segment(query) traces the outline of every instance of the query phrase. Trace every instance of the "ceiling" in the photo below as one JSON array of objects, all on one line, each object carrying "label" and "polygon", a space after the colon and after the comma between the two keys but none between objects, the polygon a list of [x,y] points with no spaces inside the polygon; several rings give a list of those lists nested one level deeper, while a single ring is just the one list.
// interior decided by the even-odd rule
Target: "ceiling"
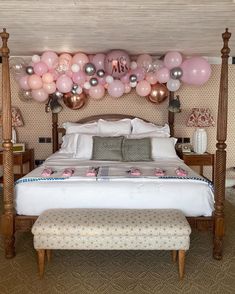
[{"label": "ceiling", "polygon": [[212,0],[177,0],[162,1],[152,0],[132,0],[126,1],[118,0],[22,0],[0,0],[0,28],[6,27],[10,35],[9,45],[12,56],[27,56],[50,49],[59,52],[76,52],[81,51],[88,53],[106,52],[111,49],[125,49],[131,54],[149,53],[155,55],[161,55],[170,50],[176,50],[188,55],[220,56],[220,51],[222,44],[221,34],[227,26],[234,35],[230,41],[231,55],[235,57],[235,0]]}]

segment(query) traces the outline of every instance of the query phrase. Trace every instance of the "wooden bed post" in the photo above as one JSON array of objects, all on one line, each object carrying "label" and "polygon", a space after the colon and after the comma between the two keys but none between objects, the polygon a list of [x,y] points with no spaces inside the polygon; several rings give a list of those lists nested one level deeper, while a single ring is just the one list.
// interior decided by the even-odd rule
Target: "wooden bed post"
[{"label": "wooden bed post", "polygon": [[6,258],[10,258],[14,257],[15,253],[14,242],[15,244],[14,231],[14,221],[15,215],[13,199],[14,193],[14,185],[13,164],[12,141],[11,143],[12,135],[11,106],[10,80],[9,63],[9,49],[7,43],[9,35],[4,28],[0,34],[2,41],[1,53],[2,55],[2,102],[3,134],[3,187],[4,209],[4,213],[1,218],[1,230],[4,236],[5,250],[5,254]]},{"label": "wooden bed post", "polygon": [[220,260],[222,257],[222,250],[224,231],[225,224],[224,219],[224,211],[225,189],[225,183],[226,161],[226,143],[225,143],[227,136],[227,121],[228,99],[228,61],[230,50],[228,44],[231,35],[226,28],[226,32],[222,34],[224,45],[221,51],[222,55],[222,61],[220,83],[219,100],[218,105],[217,128],[217,141],[215,176],[215,200],[214,223],[214,237],[213,258]]},{"label": "wooden bed post", "polygon": [[[170,111],[168,111],[168,122],[170,129],[170,135],[173,136],[174,136],[174,123],[175,113]],[[173,99],[174,101],[174,92],[170,92],[169,97],[169,104]]]},{"label": "wooden bed post", "polygon": [[56,113],[52,113],[52,133],[53,153],[57,151],[58,151],[58,114]]}]

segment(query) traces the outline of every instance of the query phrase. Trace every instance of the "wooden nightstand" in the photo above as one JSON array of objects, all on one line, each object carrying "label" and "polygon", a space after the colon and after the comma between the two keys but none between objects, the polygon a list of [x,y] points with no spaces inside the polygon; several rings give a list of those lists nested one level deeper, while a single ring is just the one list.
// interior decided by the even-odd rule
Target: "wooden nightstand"
[{"label": "wooden nightstand", "polygon": [[204,176],[203,175],[203,166],[212,166],[212,179],[214,179],[214,154],[209,153],[199,154],[191,152],[189,153],[182,153],[182,151],[179,155],[179,156],[185,163],[186,164],[190,166],[199,166],[200,168],[200,175]]},{"label": "wooden nightstand", "polygon": [[[20,168],[20,172],[16,174],[14,174],[14,178],[15,180],[20,178],[24,176],[25,175],[24,170],[23,168],[25,163],[28,163],[28,167],[30,172],[33,168],[34,170],[34,149],[27,149],[23,152],[17,152],[13,153],[13,162],[14,166],[19,166]],[[0,165],[4,164],[3,163],[3,152],[0,152]],[[2,177],[1,180],[2,182]]]}]

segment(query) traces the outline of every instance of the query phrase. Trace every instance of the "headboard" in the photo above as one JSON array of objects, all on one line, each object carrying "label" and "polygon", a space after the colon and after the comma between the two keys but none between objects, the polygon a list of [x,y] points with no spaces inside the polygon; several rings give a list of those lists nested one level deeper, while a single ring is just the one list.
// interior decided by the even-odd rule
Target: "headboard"
[{"label": "headboard", "polygon": [[[80,123],[84,123],[93,122],[98,120],[102,118],[103,119],[112,121],[113,120],[119,120],[124,118],[128,118],[132,119],[138,116],[136,116],[125,114],[98,114],[100,115],[95,115],[80,119],[75,122]],[[59,128],[58,125],[58,114],[52,114],[52,128],[53,148],[53,152],[56,152],[60,147],[60,142],[59,138],[60,136],[65,134],[65,129],[63,128]],[[168,123],[170,128],[170,132],[171,136],[174,136],[174,113],[172,112],[168,112]],[[170,91],[169,101],[170,101],[175,98],[174,97],[174,93]],[[138,117],[148,122],[150,122],[141,117]]]}]

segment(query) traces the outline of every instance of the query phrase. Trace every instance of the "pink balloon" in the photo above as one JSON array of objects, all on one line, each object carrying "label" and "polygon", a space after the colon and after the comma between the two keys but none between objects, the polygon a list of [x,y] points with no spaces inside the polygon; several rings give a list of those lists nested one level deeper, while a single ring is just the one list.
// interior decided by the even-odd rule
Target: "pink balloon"
[{"label": "pink balloon", "polygon": [[31,89],[34,90],[42,88],[42,84],[43,85],[41,77],[37,76],[39,75],[34,74],[28,77],[28,84]]},{"label": "pink balloon", "polygon": [[74,73],[70,70],[68,70],[64,73],[69,77],[72,78],[73,74]]},{"label": "pink balloon", "polygon": [[103,86],[98,84],[97,86],[94,86],[89,89],[89,96],[92,98],[97,100],[103,98],[105,94],[105,90]]},{"label": "pink balloon", "polygon": [[54,79],[53,80],[53,76],[52,73],[45,73],[44,75],[43,73],[42,80],[44,83],[52,83]]},{"label": "pink balloon", "polygon": [[138,95],[143,97],[149,95],[151,91],[151,87],[150,83],[145,80],[141,81],[137,84],[136,89],[136,91]]},{"label": "pink balloon", "polygon": [[80,69],[83,69],[83,66],[90,61],[89,60],[89,59],[87,55],[83,53],[78,53],[74,55],[72,60],[72,64],[78,64],[80,67]]},{"label": "pink balloon", "polygon": [[137,76],[137,80],[138,82],[144,80],[145,76],[145,72],[144,68],[138,67],[136,69],[131,71],[131,74],[133,74]]},{"label": "pink balloon", "polygon": [[145,78],[147,82],[148,82],[152,85],[157,83],[157,78],[156,74],[152,73],[147,73]]},{"label": "pink balloon", "polygon": [[55,52],[51,51],[47,51],[43,53],[41,57],[41,61],[45,63],[49,69],[51,69],[55,67],[57,65],[58,61],[58,56]]},{"label": "pink balloon", "polygon": [[48,69],[47,65],[43,62],[42,61],[35,64],[34,65],[34,73],[40,76],[41,76],[46,73],[47,73]]},{"label": "pink balloon", "polygon": [[92,63],[92,61],[95,55],[93,54],[90,54],[88,55],[89,61],[90,62]]},{"label": "pink balloon", "polygon": [[124,84],[124,93],[128,93],[131,92],[131,88],[132,89],[130,85],[128,84]]},{"label": "pink balloon", "polygon": [[184,82],[190,85],[194,85],[198,86],[202,85],[207,82],[210,77],[211,73],[211,67],[210,65],[204,58],[200,57],[194,57],[184,61],[181,67],[183,71],[183,75],[181,79]]},{"label": "pink balloon", "polygon": [[174,52],[169,52],[165,55],[164,59],[164,63],[165,65],[168,69],[172,69],[172,68],[180,66],[182,62],[182,55],[178,52],[176,52],[172,51]]},{"label": "pink balloon", "polygon": [[[73,82],[79,85],[81,85],[85,83],[86,81],[86,75],[83,71],[79,71],[75,73],[73,73],[72,78]],[[90,80],[90,77],[89,78]]]},{"label": "pink balloon", "polygon": [[52,74],[54,82],[55,81],[56,81],[60,75],[56,70],[52,69],[50,69],[49,72],[50,73]]},{"label": "pink balloon", "polygon": [[130,80],[130,73],[128,73],[126,74],[122,77],[120,78],[122,79],[120,79],[122,83],[126,84],[130,82],[129,78]]},{"label": "pink balloon", "polygon": [[97,78],[99,82],[99,84],[103,85],[103,87],[106,83],[106,76],[102,77],[97,77]]},{"label": "pink balloon", "polygon": [[42,87],[41,89],[33,90],[32,91],[32,98],[38,102],[45,102],[48,98],[49,95],[48,94]]},{"label": "pink balloon", "polygon": [[124,84],[119,80],[114,80],[113,82],[108,85],[108,92],[111,97],[117,98],[121,97],[124,93]]},{"label": "pink balloon", "polygon": [[146,54],[141,54],[143,55],[139,55],[137,59],[137,63],[138,67],[142,68],[146,70],[148,70],[150,67],[152,63],[152,57],[150,55]]},{"label": "pink balloon", "polygon": [[161,83],[165,83],[169,80],[170,76],[170,73],[168,68],[164,67],[160,69],[156,72],[156,77],[158,82]]},{"label": "pink balloon", "polygon": [[59,57],[59,62],[61,60],[65,60],[68,65],[71,66],[72,62],[72,56],[68,53],[62,53]]},{"label": "pink balloon", "polygon": [[52,83],[44,83],[43,85],[43,89],[49,94],[51,94],[55,92],[56,90],[56,85],[53,81]]},{"label": "pink balloon", "polygon": [[22,89],[27,91],[30,90],[30,87],[28,83],[28,77],[30,76],[26,75],[28,76],[22,76],[19,80],[19,84],[21,88]]},{"label": "pink balloon", "polygon": [[115,78],[120,78],[126,74],[129,71],[130,67],[130,58],[128,54],[125,51],[121,50],[113,50],[107,54],[105,58],[104,63],[105,72],[109,75],[113,76]]},{"label": "pink balloon", "polygon": [[72,88],[73,82],[69,77],[64,74],[62,75],[58,78],[56,82],[56,86],[59,92],[64,93],[70,92]]},{"label": "pink balloon", "polygon": [[92,60],[92,63],[95,65],[96,69],[96,70],[103,69],[104,69],[104,66],[105,54],[100,53],[95,55],[94,56]]}]

